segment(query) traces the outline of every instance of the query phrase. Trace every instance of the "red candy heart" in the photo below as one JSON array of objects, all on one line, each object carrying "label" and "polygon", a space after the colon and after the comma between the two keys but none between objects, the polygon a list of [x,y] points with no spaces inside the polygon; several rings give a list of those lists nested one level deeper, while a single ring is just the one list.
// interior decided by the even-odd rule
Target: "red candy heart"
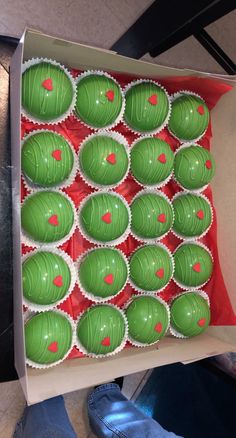
[{"label": "red candy heart", "polygon": [[113,165],[116,164],[116,155],[115,153],[111,153],[111,154],[107,156],[106,161]]},{"label": "red candy heart", "polygon": [[156,324],[154,330],[159,333],[163,332],[162,331],[162,323],[160,322]]},{"label": "red candy heart", "polygon": [[49,78],[45,80],[42,83],[42,87],[49,91],[52,91],[53,89],[53,83],[51,78]]},{"label": "red candy heart", "polygon": [[164,269],[163,268],[159,269],[158,272],[157,270],[155,274],[158,278],[162,279],[164,276]]},{"label": "red candy heart", "polygon": [[201,106],[198,106],[197,110],[200,115],[204,115],[205,111],[203,105],[199,105]]},{"label": "red candy heart", "polygon": [[104,282],[110,285],[111,284],[113,283],[114,279],[113,274],[109,274],[105,277],[104,278]]},{"label": "red candy heart", "polygon": [[211,169],[212,168],[212,164],[211,160],[207,160],[205,163],[205,165],[207,169]]},{"label": "red candy heart", "polygon": [[109,212],[108,212],[102,216],[103,223],[104,222],[108,224],[112,223],[111,213]]},{"label": "red candy heart", "polygon": [[199,210],[196,214],[197,217],[201,220],[205,219],[204,218],[204,211],[203,210]]},{"label": "red candy heart", "polygon": [[207,319],[203,318],[198,321],[198,325],[199,327],[203,327],[205,325],[206,321],[206,320]]},{"label": "red candy heart", "polygon": [[166,159],[166,155],[163,153],[159,155],[157,159],[159,159],[157,160],[163,164],[165,164],[167,160]]},{"label": "red candy heart", "polygon": [[108,90],[105,94],[108,100],[112,102],[113,100],[114,102],[114,91],[112,90]]},{"label": "red candy heart", "polygon": [[159,221],[157,222],[165,223],[166,221],[166,215],[163,213],[159,215],[157,219]]},{"label": "red candy heart", "polygon": [[58,226],[59,224],[58,220],[58,216],[56,215],[52,215],[48,220],[49,224],[54,226]]},{"label": "red candy heart", "polygon": [[201,265],[199,262],[195,264],[192,266],[192,268],[195,272],[200,273],[201,271]]},{"label": "red candy heart", "polygon": [[110,341],[110,337],[106,337],[101,341],[101,345],[109,347],[111,345]]},{"label": "red candy heart", "polygon": [[55,160],[59,161],[63,158],[61,157],[62,151],[58,149],[56,150],[54,150],[51,155],[52,155],[52,156]]},{"label": "red candy heart", "polygon": [[53,281],[53,284],[58,287],[62,287],[63,285],[63,278],[60,274],[59,276],[56,276]]},{"label": "red candy heart", "polygon": [[48,349],[49,351],[54,353],[58,351],[58,342],[56,341],[52,342],[48,347]]},{"label": "red candy heart", "polygon": [[148,98],[148,102],[153,105],[157,105],[158,101],[157,99],[157,95],[155,94],[152,95]]}]

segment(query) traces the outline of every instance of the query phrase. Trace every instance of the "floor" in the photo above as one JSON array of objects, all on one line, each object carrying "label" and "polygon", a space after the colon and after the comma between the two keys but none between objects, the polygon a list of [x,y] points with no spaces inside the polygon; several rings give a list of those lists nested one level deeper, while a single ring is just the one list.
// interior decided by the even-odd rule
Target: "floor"
[{"label": "floor", "polygon": [[[0,0],[0,34],[4,34],[19,37],[26,26],[57,36],[67,39],[105,48],[109,48],[142,13],[152,2],[152,0],[45,0],[38,1],[34,0],[9,0],[5,2]],[[208,54],[194,38],[189,38],[153,60],[148,54],[143,58],[148,61],[170,66],[193,68],[199,70],[218,73],[224,73],[222,69]],[[0,438],[11,438],[15,424],[22,412],[25,403],[22,391],[18,382],[9,382],[0,385]],[[67,409],[77,434],[81,438],[92,438],[95,436],[90,431],[86,414],[86,399],[89,389],[65,395]],[[235,23],[236,11],[211,24],[207,29],[210,34],[232,59],[236,60],[235,42],[236,36],[236,28]],[[134,398],[141,389],[147,379],[148,373],[144,372],[130,376],[125,379],[124,392],[129,398]]]}]

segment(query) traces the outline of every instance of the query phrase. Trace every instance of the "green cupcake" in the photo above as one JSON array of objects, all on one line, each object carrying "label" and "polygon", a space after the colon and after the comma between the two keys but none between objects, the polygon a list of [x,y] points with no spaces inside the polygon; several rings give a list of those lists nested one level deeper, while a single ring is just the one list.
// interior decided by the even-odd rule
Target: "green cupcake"
[{"label": "green cupcake", "polygon": [[201,236],[207,231],[211,224],[212,220],[212,212],[209,201],[203,196],[189,193],[184,193],[176,197],[172,202],[174,210],[174,222],[173,229],[175,233],[179,236],[183,238],[196,238]]},{"label": "green cupcake", "polygon": [[212,258],[209,252],[202,246],[196,243],[184,243],[179,246],[176,250],[174,254],[175,268],[174,278],[177,282],[177,283],[186,287],[198,287],[202,285],[209,280],[212,274],[213,268],[213,263]]}]

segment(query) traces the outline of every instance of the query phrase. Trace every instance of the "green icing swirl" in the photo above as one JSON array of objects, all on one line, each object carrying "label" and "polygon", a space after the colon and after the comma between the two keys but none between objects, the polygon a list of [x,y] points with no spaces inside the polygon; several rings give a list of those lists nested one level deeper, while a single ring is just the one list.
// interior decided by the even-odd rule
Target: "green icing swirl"
[{"label": "green icing swirl", "polygon": [[[128,273],[126,264],[124,259],[118,250],[110,248],[99,248],[87,253],[82,260],[79,269],[79,279],[82,286],[85,291],[97,297],[107,298],[116,295],[124,286],[126,282]],[[105,282],[107,277],[112,275],[112,281]]]},{"label": "green icing swirl", "polygon": [[[70,323],[66,317],[58,313],[51,311],[40,313],[28,319],[25,325],[25,334],[26,356],[28,359],[38,364],[51,364],[62,359],[71,348],[72,340],[72,328]],[[52,343],[57,343],[57,351],[53,352],[48,349]]]},{"label": "green icing swirl", "polygon": [[[174,164],[174,171],[175,177],[178,183],[185,188],[191,190],[196,190],[200,189],[209,183],[213,177],[215,173],[215,162],[213,157],[208,150],[204,148],[199,146],[191,145],[191,146],[182,148],[178,151],[175,157]],[[210,168],[206,167],[210,161]]]},{"label": "green icing swirl", "polygon": [[[87,352],[97,355],[105,355],[114,351],[120,346],[125,336],[125,321],[120,311],[113,307],[108,305],[98,305],[88,309],[82,316],[79,321],[77,327],[77,336],[79,341]],[[104,340],[107,340],[109,345],[103,345]]]},{"label": "green icing swirl", "polygon": [[[173,230],[181,236],[186,237],[198,237],[204,233],[207,230],[211,223],[212,219],[211,209],[209,203],[202,197],[197,195],[189,194],[183,194],[174,199],[173,203],[175,219],[174,220]],[[200,212],[200,217],[197,216]]]},{"label": "green icing swirl", "polygon": [[[172,133],[178,138],[185,141],[190,141],[196,139],[204,134],[205,131],[208,126],[210,117],[208,108],[204,101],[198,97],[190,94],[183,94],[178,97],[174,99],[172,103],[172,107],[171,116],[169,122],[169,127]],[[205,114],[201,114],[202,111]]]},{"label": "green icing swirl", "polygon": [[[47,243],[54,242],[62,239],[69,234],[74,222],[74,216],[73,209],[68,199],[60,193],[47,191],[41,191],[43,192],[38,192],[28,197],[24,202],[21,209],[21,218],[22,228],[29,237],[36,241]],[[54,225],[50,223],[51,219],[55,219],[58,225]]]},{"label": "green icing swirl", "polygon": [[[156,245],[147,245],[137,249],[131,257],[130,262],[130,277],[133,283],[139,288],[146,291],[157,291],[165,287],[171,278],[173,271],[173,264],[170,256],[168,252],[163,247]],[[156,274],[162,270],[163,270],[163,277],[161,278]]]},{"label": "green icing swirl", "polygon": [[[159,237],[163,235],[169,231],[172,226],[173,222],[173,210],[171,206],[166,199],[162,196],[155,193],[147,193],[139,196],[132,202],[131,207],[131,214],[132,218],[131,227],[132,232],[138,236],[138,237],[150,239]],[[160,215],[164,215],[164,222],[158,220]]]},{"label": "green icing swirl", "polygon": [[[213,269],[213,264],[212,259],[208,251],[198,244],[187,243],[180,246],[176,251],[174,255],[175,269],[174,278],[181,284],[188,287],[197,287],[201,285],[210,279]],[[195,265],[200,263],[200,272],[196,272],[193,268]]]},{"label": "green icing swirl", "polygon": [[[73,90],[72,83],[68,76],[60,67],[47,62],[40,62],[29,67],[22,75],[22,105],[24,109],[29,115],[34,117],[40,121],[52,121],[62,116],[71,106],[73,99]],[[53,90],[48,90],[41,84],[47,79],[51,79]]]},{"label": "green icing swirl", "polygon": [[[141,184],[146,185],[157,185],[161,183],[167,179],[171,173],[173,169],[174,158],[174,154],[170,147],[168,143],[158,138],[149,137],[140,140],[135,144],[131,150],[131,171],[133,175]],[[160,156],[160,160],[158,159]]]},{"label": "green icing swirl", "polygon": [[[129,216],[127,208],[123,201],[118,196],[108,193],[100,193],[90,196],[83,206],[80,213],[80,224],[84,233],[96,241],[104,242],[110,242],[122,236],[126,230],[129,224]],[[106,215],[110,215],[110,223],[108,223],[102,219]]]},{"label": "green icing swirl", "polygon": [[[80,152],[79,156],[80,166],[82,171],[89,182],[105,186],[118,184],[122,180],[126,173],[128,168],[128,156],[125,148],[122,144],[110,137],[102,135],[98,135],[87,140]],[[110,162],[109,158],[113,153],[115,162]]]},{"label": "green icing swirl", "polygon": [[[120,114],[122,107],[122,95],[119,87],[113,79],[106,76],[106,75],[91,74],[79,80],[77,87],[77,97],[75,111],[78,118],[88,125],[95,128],[104,128],[114,123]],[[110,101],[106,94],[110,91],[114,93],[114,99]]]},{"label": "green icing swirl", "polygon": [[74,161],[73,154],[69,145],[63,137],[53,132],[41,131],[31,136],[23,142],[21,160],[23,173],[32,183],[47,187],[53,186],[63,182],[68,178],[72,170]]},{"label": "green icing swirl", "polygon": [[209,306],[206,299],[205,299],[200,295],[193,292],[189,292],[178,297],[174,300],[171,306],[171,325],[175,331],[184,336],[191,337],[196,336],[200,334],[205,331],[208,326],[210,322],[210,311]]},{"label": "green icing swirl", "polygon": [[167,310],[165,306],[159,301],[153,297],[149,296],[141,296],[133,299],[126,310],[126,316],[128,320],[129,334],[130,339],[136,342],[143,344],[151,344],[161,339],[164,335],[168,327],[169,323],[169,318]]},{"label": "green icing swirl", "polygon": [[[22,269],[23,293],[24,297],[30,302],[39,305],[47,305],[56,303],[65,296],[70,286],[71,279],[71,275],[69,267],[62,257],[56,254],[43,251],[41,251],[29,257],[23,262]],[[58,276],[61,277],[61,285],[54,284],[54,281]]]},{"label": "green icing swirl", "polygon": [[[154,131],[161,127],[166,120],[169,112],[169,101],[166,93],[160,86],[148,81],[131,86],[125,94],[126,104],[124,118],[127,125],[137,132],[146,133]],[[150,97],[154,95],[157,96],[157,104],[153,104],[149,102]]]}]

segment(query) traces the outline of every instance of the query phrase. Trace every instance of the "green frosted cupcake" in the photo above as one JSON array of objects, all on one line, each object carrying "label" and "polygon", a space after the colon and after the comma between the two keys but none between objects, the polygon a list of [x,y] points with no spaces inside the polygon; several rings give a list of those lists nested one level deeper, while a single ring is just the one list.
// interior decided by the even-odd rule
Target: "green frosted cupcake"
[{"label": "green frosted cupcake", "polygon": [[135,296],[128,305],[125,311],[128,322],[128,336],[131,343],[138,346],[143,346],[150,345],[159,341],[165,334],[169,325],[169,315],[168,306],[161,300],[156,297],[142,295],[144,296]]},{"label": "green frosted cupcake", "polygon": [[210,310],[208,302],[206,297],[204,297],[203,293],[198,291],[194,292],[191,291],[178,296],[174,299],[171,305],[171,331],[174,336],[181,337],[193,337],[198,335],[202,333],[206,330],[209,325],[210,321]]},{"label": "green frosted cupcake", "polygon": [[188,190],[201,190],[205,188],[205,186],[209,184],[215,173],[215,162],[213,157],[208,150],[198,145],[193,144],[189,146],[181,146],[177,152],[175,156],[174,165],[174,175],[177,182],[184,188]]},{"label": "green frosted cupcake", "polygon": [[173,222],[173,209],[167,197],[160,192],[142,191],[133,201],[130,208],[132,220],[131,223],[131,230],[134,235],[140,239],[146,240],[153,239],[158,239],[164,236],[171,229]]},{"label": "green frosted cupcake", "polygon": [[172,201],[174,212],[174,219],[173,230],[178,237],[185,238],[198,238],[204,235],[208,230],[211,225],[212,221],[212,210],[209,202],[205,196],[188,193],[184,193],[176,196]]},{"label": "green frosted cupcake", "polygon": [[163,88],[153,81],[147,80],[135,81],[127,86],[125,96],[126,104],[124,116],[124,121],[133,131],[144,134],[145,133],[152,133],[160,131],[164,127],[168,120],[170,112],[170,105],[168,96],[166,92]]},{"label": "green frosted cupcake", "polygon": [[122,311],[114,306],[105,304],[102,304],[93,306],[83,313],[78,322],[76,331],[77,335],[77,340],[79,349],[86,354],[92,357],[103,357],[115,354],[123,349],[127,338],[126,320]]},{"label": "green frosted cupcake", "polygon": [[33,308],[41,308],[57,304],[63,300],[73,285],[71,269],[65,259],[69,257],[46,251],[38,251],[25,259],[22,265],[22,272],[23,294],[26,304]]},{"label": "green frosted cupcake", "polygon": [[73,332],[71,324],[67,317],[57,311],[49,311],[33,315],[25,324],[25,336],[26,358],[28,364],[37,367],[46,366],[44,367],[55,365],[64,359],[69,353],[71,349],[73,340]]},{"label": "green frosted cupcake", "polygon": [[213,268],[213,261],[211,256],[208,250],[200,244],[194,243],[184,243],[179,246],[176,250],[174,254],[175,268],[174,279],[180,286],[193,288],[202,286],[204,284],[209,280],[212,274]]},{"label": "green frosted cupcake", "polygon": [[38,61],[29,61],[24,64],[22,78],[22,105],[24,113],[27,117],[37,122],[44,122],[46,123],[57,122],[68,116],[73,109],[75,101],[75,92],[72,78],[67,70],[57,63],[42,59]]},{"label": "green frosted cupcake", "polygon": [[126,283],[128,275],[128,269],[126,260],[122,253],[116,249],[112,248],[98,248],[87,252],[82,258],[79,267],[79,279],[80,285],[86,296],[95,301],[102,301],[110,299],[117,295],[124,287]]},{"label": "green frosted cupcake", "polygon": [[45,130],[42,130],[28,136],[23,142],[21,156],[21,162],[23,174],[29,182],[44,187],[51,187],[64,184],[69,177],[73,168],[74,162],[74,158],[72,150],[68,142],[64,138],[64,137],[56,133]]},{"label": "green frosted cupcake", "polygon": [[75,219],[72,204],[66,196],[56,191],[39,191],[27,197],[23,203],[21,210],[21,223],[24,233],[31,239],[37,242],[46,244],[60,241],[68,236],[72,229]]},{"label": "green frosted cupcake", "polygon": [[169,252],[164,245],[146,245],[138,248],[132,255],[130,259],[130,279],[134,286],[137,290],[154,292],[162,290],[169,282],[172,277],[174,269],[173,261]]},{"label": "green frosted cupcake", "polygon": [[123,198],[113,193],[99,192],[100,193],[93,194],[87,197],[83,203],[79,213],[79,221],[81,229],[86,238],[95,243],[112,244],[122,241],[122,238],[126,237],[127,232],[129,225],[130,217],[129,208],[126,204]]},{"label": "green frosted cupcake", "polygon": [[103,133],[92,135],[87,139],[86,139],[79,152],[79,159],[80,169],[83,175],[84,179],[88,181],[93,187],[114,187],[121,183],[128,173],[129,163],[127,143],[124,137],[117,133],[107,133],[103,132]]},{"label": "green frosted cupcake", "polygon": [[123,111],[123,96],[119,85],[113,78],[107,74],[94,72],[82,74],[78,79],[77,86],[77,96],[75,110],[76,116],[85,124],[93,128],[98,128],[98,129],[111,127],[118,123],[121,119]]},{"label": "green frosted cupcake", "polygon": [[159,187],[165,184],[170,177],[173,170],[174,160],[174,154],[168,143],[158,138],[152,137],[146,137],[135,142],[131,150],[131,172],[135,179],[141,184],[145,186],[155,186]]},{"label": "green frosted cupcake", "polygon": [[207,106],[203,100],[199,97],[193,94],[185,92],[179,92],[172,102],[172,109],[170,118],[168,126],[172,134],[179,139],[183,141],[191,141],[196,140],[203,136],[208,126],[210,118],[210,114]]}]

